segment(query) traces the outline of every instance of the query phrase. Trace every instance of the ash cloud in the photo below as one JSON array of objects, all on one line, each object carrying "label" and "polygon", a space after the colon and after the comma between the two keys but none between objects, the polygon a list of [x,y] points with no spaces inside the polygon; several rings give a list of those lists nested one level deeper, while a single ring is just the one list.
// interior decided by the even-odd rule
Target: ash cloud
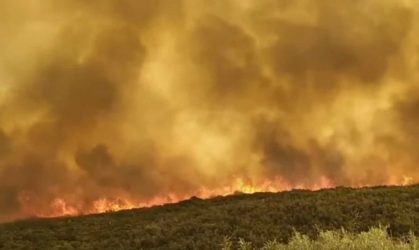
[{"label": "ash cloud", "polygon": [[0,3],[0,147],[0,221],[51,212],[54,201],[59,198],[80,212],[89,211],[98,199],[124,199],[139,203],[175,195],[181,197],[199,194],[203,190],[223,190],[240,180],[247,185],[260,186],[270,183],[276,189],[298,187],[319,187],[325,180],[331,185],[403,184],[406,179],[417,182],[419,174],[415,169],[419,159],[418,154],[413,148],[417,139],[418,62],[415,58],[419,48],[416,42],[419,10],[415,1],[376,0],[360,1],[276,1],[272,0],[211,2],[186,0],[166,1],[128,0],[43,2],[39,4],[7,0]]},{"label": "ash cloud", "polygon": [[407,34],[411,29],[412,13],[407,9],[385,1],[381,3],[371,1],[367,2],[361,1],[324,1],[314,5],[314,12],[317,17],[316,21],[310,24],[301,24],[279,20],[275,20],[274,27],[274,32],[277,37],[270,51],[272,57],[274,70],[280,74],[290,75],[299,85],[311,79],[315,85],[324,85],[328,87],[339,82],[338,76],[357,78],[361,83],[376,83],[387,73],[387,65],[392,56],[399,51]]}]

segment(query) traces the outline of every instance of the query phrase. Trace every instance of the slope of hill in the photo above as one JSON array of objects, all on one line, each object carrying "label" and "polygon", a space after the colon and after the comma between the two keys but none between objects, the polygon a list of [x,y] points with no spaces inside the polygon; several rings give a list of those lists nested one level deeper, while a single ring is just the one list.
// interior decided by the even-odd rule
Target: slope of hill
[{"label": "slope of hill", "polygon": [[175,204],[96,215],[50,219],[33,219],[0,225],[0,249],[202,249],[219,249],[225,236],[234,241],[240,238],[252,242],[255,247],[261,247],[265,242],[276,239],[280,242],[287,242],[296,230],[315,238],[320,230],[333,230],[343,228],[351,232],[367,231],[371,227],[380,225],[387,226],[388,233],[394,237],[407,235],[411,231],[419,235],[419,185],[404,187],[379,187],[355,189],[342,187],[318,191],[297,190],[288,192],[274,193],[239,194],[225,197],[218,197],[206,200],[194,198]]}]

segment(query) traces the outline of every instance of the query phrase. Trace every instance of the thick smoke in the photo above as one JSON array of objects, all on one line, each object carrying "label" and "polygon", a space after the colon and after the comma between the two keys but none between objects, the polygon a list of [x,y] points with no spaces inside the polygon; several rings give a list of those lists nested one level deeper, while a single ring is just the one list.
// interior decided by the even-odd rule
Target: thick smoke
[{"label": "thick smoke", "polygon": [[406,184],[419,181],[417,142],[419,138],[419,45],[417,41],[419,26],[419,3],[415,0],[323,0],[198,1],[194,0],[165,1],[161,0],[51,1],[4,0],[0,5],[0,221],[24,216],[92,212],[99,201],[111,201],[122,206],[145,204],[149,202],[168,201],[205,193],[223,193],[228,188],[240,188],[239,183],[261,190],[278,190],[297,187],[312,188],[334,185]]}]

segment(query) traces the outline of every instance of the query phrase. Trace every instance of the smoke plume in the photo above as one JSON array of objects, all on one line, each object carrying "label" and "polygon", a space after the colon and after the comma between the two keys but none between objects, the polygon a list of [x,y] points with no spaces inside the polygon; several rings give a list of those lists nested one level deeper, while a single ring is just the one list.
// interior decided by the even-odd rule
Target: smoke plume
[{"label": "smoke plume", "polygon": [[419,99],[419,4],[416,0],[261,0],[257,1],[241,0],[210,1],[194,0],[65,0],[61,1],[3,0],[0,6],[0,221],[30,216],[49,216],[95,212],[173,201],[195,195],[208,196],[238,191],[275,191],[293,188],[317,188],[341,185],[352,186],[413,183],[418,181]]}]

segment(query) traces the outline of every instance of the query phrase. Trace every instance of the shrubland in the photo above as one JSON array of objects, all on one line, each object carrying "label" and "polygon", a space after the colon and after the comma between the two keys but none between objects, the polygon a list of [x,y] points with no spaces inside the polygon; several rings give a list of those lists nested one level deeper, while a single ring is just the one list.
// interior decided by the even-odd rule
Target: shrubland
[{"label": "shrubland", "polygon": [[[377,242],[387,242],[388,249],[415,249],[408,247],[417,246],[417,238],[412,237],[419,234],[419,185],[399,187],[348,188],[342,187],[317,191],[299,190],[276,193],[239,194],[203,200],[195,197],[179,203],[103,214],[49,219],[33,218],[0,225],[0,249],[185,249],[222,249],[228,241],[234,249],[239,248],[240,244],[256,249],[318,249],[321,244],[336,245],[348,244],[349,249],[368,249],[356,247],[360,244],[381,246]],[[307,248],[292,247],[297,244],[306,244]]]}]

